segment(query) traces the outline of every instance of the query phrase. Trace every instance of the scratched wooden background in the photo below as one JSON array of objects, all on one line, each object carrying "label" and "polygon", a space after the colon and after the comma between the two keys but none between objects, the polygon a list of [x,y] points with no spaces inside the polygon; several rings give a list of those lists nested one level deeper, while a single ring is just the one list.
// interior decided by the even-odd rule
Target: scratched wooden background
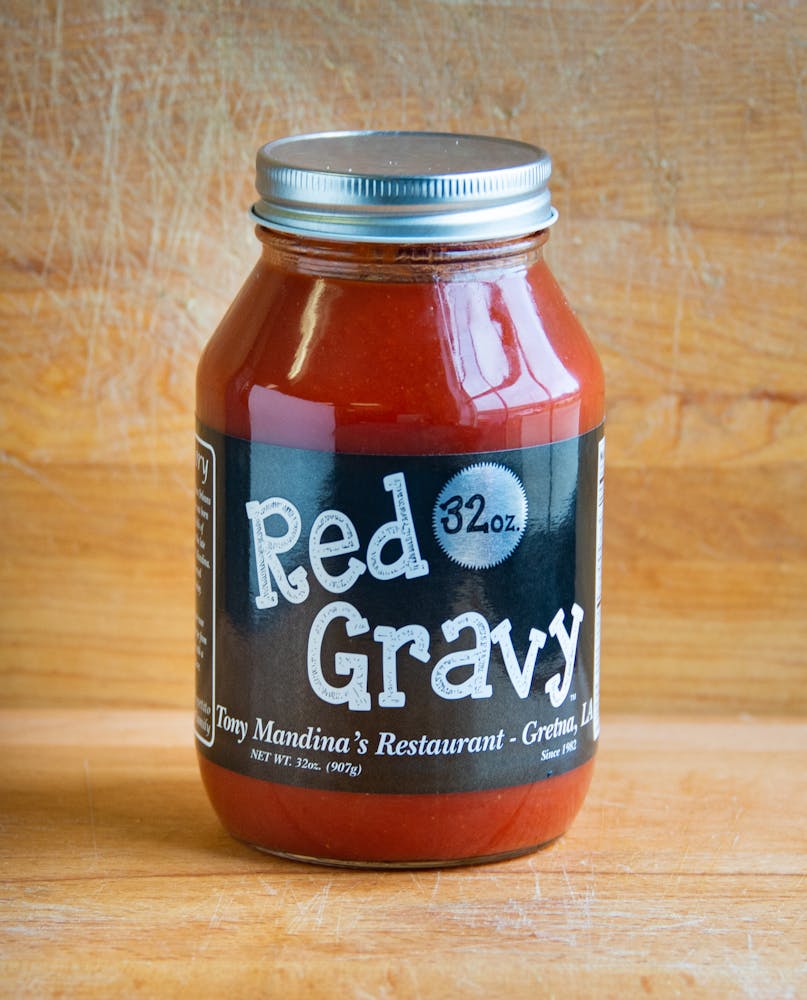
[{"label": "scratched wooden background", "polygon": [[545,144],[555,160],[554,197],[561,216],[550,243],[550,262],[601,350],[608,376],[609,406],[603,696],[606,710],[802,712],[807,708],[807,349],[803,330],[807,282],[807,8],[797,2],[634,0],[602,2],[287,0],[272,3],[3,0],[0,144],[2,522],[0,546],[2,704],[10,705],[190,705],[192,677],[192,427],[194,366],[198,353],[258,252],[245,211],[250,202],[254,151],[262,141],[293,131],[348,127],[438,128],[499,133]]}]

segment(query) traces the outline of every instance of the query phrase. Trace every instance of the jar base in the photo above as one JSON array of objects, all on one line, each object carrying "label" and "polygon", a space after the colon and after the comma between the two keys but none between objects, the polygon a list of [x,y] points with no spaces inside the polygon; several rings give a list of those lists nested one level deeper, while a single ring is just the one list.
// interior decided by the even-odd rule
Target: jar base
[{"label": "jar base", "polygon": [[443,860],[413,860],[367,861],[310,856],[279,850],[273,850],[261,845],[243,841],[246,845],[260,853],[296,862],[324,867],[354,870],[413,870],[457,868],[498,863],[544,850],[560,839],[560,835],[540,844],[495,854]]},{"label": "jar base", "polygon": [[472,792],[435,795],[381,795],[327,791],[275,784],[239,774],[212,762],[200,751],[198,756],[201,775],[210,800],[225,829],[237,840],[266,854],[307,863],[351,869],[432,869],[492,863],[531,853],[552,843],[567,831],[583,802],[593,774],[594,757],[574,770],[528,785]]}]

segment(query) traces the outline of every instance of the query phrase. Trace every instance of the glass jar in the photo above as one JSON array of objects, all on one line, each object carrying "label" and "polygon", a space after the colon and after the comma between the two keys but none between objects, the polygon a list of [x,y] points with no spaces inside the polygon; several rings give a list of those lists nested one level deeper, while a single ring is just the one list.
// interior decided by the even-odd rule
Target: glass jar
[{"label": "glass jar", "polygon": [[198,368],[196,469],[197,741],[202,779],[220,820],[237,839],[286,857],[351,866],[417,867],[499,859],[532,850],[563,834],[582,804],[590,782],[598,728],[604,386],[599,358],[542,258],[554,213],[548,197],[549,157],[534,146],[489,137],[370,132],[301,136],[270,143],[258,153],[258,202],[253,209],[262,256],[204,351]]}]

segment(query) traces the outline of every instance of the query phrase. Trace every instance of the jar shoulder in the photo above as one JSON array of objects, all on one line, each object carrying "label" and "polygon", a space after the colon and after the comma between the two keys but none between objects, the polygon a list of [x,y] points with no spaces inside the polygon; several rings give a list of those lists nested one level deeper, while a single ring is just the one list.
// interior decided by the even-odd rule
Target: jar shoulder
[{"label": "jar shoulder", "polygon": [[203,353],[198,372],[198,413],[203,422],[239,436],[341,450],[421,451],[476,450],[521,446],[571,436],[591,428],[603,418],[603,374],[595,350],[543,260],[529,268],[488,272],[458,279],[410,282],[359,281],[280,271],[262,261],[256,266]]}]

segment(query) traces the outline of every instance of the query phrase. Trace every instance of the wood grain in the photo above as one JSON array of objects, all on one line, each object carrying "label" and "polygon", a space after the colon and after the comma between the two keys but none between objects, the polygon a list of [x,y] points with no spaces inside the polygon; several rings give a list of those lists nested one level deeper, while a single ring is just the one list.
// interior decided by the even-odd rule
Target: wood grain
[{"label": "wood grain", "polygon": [[609,386],[603,697],[609,709],[802,712],[807,708],[807,616],[803,611],[807,485],[807,352],[804,339],[807,208],[806,8],[794,3],[573,3],[284,0],[270,5],[10,0],[2,8],[0,343],[0,502],[5,528],[0,537],[0,673],[6,705],[188,705],[191,685],[191,439],[195,358],[254,260],[256,248],[244,211],[250,202],[254,151],[267,138],[301,130],[346,127],[442,128],[507,134],[543,144],[554,154],[553,195],[561,214],[548,251],[554,269],[601,351]]},{"label": "wood grain", "polygon": [[270,858],[232,841],[219,827],[204,797],[189,741],[190,715],[182,712],[31,710],[1,713],[3,836],[0,842],[0,877],[5,904],[0,915],[1,993],[17,997],[210,994],[253,995],[258,984],[266,995],[412,998],[559,995],[746,996],[795,999],[807,989],[803,822],[807,729],[802,720],[616,716],[604,719],[602,748],[589,801],[569,834],[541,853],[501,864],[440,872],[355,872],[314,868]]}]

